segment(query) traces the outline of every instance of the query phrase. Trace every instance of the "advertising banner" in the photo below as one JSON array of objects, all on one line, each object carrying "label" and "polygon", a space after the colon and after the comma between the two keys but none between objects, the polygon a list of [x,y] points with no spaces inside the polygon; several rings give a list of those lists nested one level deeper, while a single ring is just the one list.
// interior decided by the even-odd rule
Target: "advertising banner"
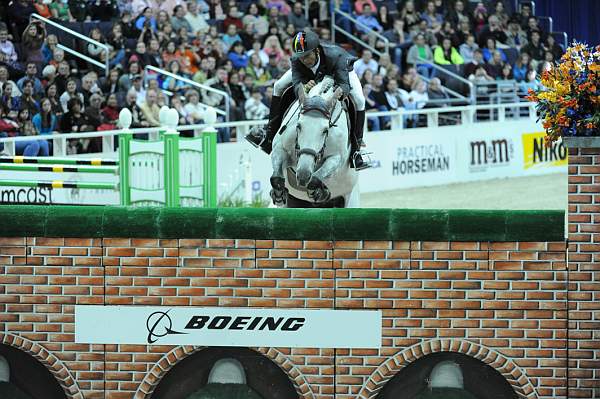
[{"label": "advertising banner", "polygon": [[526,173],[543,173],[552,170],[557,172],[566,171],[568,160],[568,151],[561,141],[553,143],[549,146],[545,145],[544,137],[546,136],[545,132],[535,132],[533,133],[523,133],[521,137],[523,152],[523,168]]},{"label": "advertising banner", "polygon": [[377,348],[381,347],[382,319],[382,311],[278,309],[163,307],[79,305],[75,307],[75,343],[121,344],[148,344],[230,346],[255,346],[321,348]]}]

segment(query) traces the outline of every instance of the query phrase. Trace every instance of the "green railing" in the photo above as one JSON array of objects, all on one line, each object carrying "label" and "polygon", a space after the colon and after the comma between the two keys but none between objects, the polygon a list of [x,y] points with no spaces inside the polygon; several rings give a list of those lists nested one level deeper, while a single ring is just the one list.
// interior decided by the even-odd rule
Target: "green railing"
[{"label": "green railing", "polygon": [[213,208],[121,207],[113,206],[17,206],[0,206],[0,219],[10,222],[0,224],[0,237],[73,237],[184,238],[273,239],[334,241],[351,240],[440,241],[485,241],[504,242],[508,241],[565,242],[565,216],[563,211],[509,211],[455,210],[379,209],[301,209]]},{"label": "green railing", "polygon": [[[0,157],[0,170],[19,172],[28,172],[113,174],[117,176],[117,182],[73,182],[53,179],[49,181],[5,179],[0,181],[0,186],[11,187],[40,187],[74,189],[102,189],[120,191],[120,204],[125,206],[136,205],[136,201],[132,200],[132,177],[136,177],[135,173],[143,173],[131,162],[133,155],[131,146],[134,136],[125,128],[123,133],[119,135],[119,160],[62,158],[44,157],[25,157],[21,156],[7,157]],[[190,188],[181,185],[180,166],[180,140],[179,133],[173,129],[167,129],[160,136],[159,142],[145,142],[151,145],[159,144],[161,152],[164,173],[163,177],[164,187],[154,191],[161,191],[160,197],[165,199],[158,202],[168,207],[180,207],[182,202],[180,193],[183,188]],[[184,149],[190,151],[190,147],[197,146],[193,150],[201,155],[201,162],[196,166],[201,179],[201,184],[195,186],[201,193],[195,197],[201,201],[203,207],[216,207],[217,203],[216,142],[216,130],[212,128],[207,128],[198,139],[190,139],[190,144]],[[150,176],[158,181],[160,176]],[[164,146],[160,146],[161,140]]]}]

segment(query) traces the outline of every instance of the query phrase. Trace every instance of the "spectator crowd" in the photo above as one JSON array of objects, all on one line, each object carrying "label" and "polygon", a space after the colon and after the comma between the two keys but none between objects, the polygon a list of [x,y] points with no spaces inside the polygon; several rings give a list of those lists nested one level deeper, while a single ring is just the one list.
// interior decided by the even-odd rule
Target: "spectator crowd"
[{"label": "spectator crowd", "polygon": [[[330,41],[330,1],[310,0],[307,19],[304,1],[270,0],[242,1],[228,0],[10,0],[0,6],[0,136],[26,136],[116,129],[120,109],[128,107],[133,117],[132,128],[159,126],[158,114],[162,104],[178,109],[181,125],[202,123],[206,105],[225,110],[227,100],[230,120],[259,120],[268,117],[273,82],[290,68],[291,40],[297,30],[313,28],[323,41]],[[448,74],[440,73],[440,69],[450,70],[477,84],[479,95],[490,94],[491,82],[516,81],[522,93],[537,86],[536,75],[562,54],[563,50],[548,32],[544,32],[527,2],[518,10],[511,10],[512,1],[427,0],[334,0],[335,6],[353,15],[357,22],[337,17],[337,23],[371,45],[376,54],[367,49],[357,52],[355,44],[339,34],[336,41],[357,57],[354,67],[362,83],[368,110],[382,111],[444,106],[451,103]],[[16,153],[31,156],[52,154],[49,140],[19,141]],[[31,16],[35,13],[81,33],[104,46],[79,40]],[[101,152],[100,139],[69,141],[69,153]],[[153,66],[219,91],[208,91],[167,75],[148,70],[146,66]],[[389,118],[369,117],[371,130],[386,129],[390,124]],[[109,67],[108,71],[69,53],[65,48],[75,50]],[[236,139],[234,130],[219,129],[219,142]],[[418,118],[410,117],[405,122],[408,127],[419,125]]]}]

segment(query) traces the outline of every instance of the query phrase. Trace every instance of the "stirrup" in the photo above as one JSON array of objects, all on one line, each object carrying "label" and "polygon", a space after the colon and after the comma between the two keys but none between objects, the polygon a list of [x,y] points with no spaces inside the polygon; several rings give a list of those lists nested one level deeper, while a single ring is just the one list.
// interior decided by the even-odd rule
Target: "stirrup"
[{"label": "stirrup", "polygon": [[[246,140],[256,148],[261,148],[261,147],[264,143],[267,137],[267,135],[263,128],[256,128],[251,130],[248,134],[244,136]],[[253,134],[254,131],[260,132],[261,134],[260,136]],[[252,140],[256,138],[256,141]]]},{"label": "stirrup", "polygon": [[[358,151],[353,154],[352,165],[356,171],[359,171],[372,167],[371,161],[370,161],[370,157],[366,157],[369,158],[367,161],[363,157],[364,154],[366,156],[372,153],[365,153],[361,151]],[[356,160],[358,156],[360,156],[362,160],[363,164],[357,167],[356,164]]]}]

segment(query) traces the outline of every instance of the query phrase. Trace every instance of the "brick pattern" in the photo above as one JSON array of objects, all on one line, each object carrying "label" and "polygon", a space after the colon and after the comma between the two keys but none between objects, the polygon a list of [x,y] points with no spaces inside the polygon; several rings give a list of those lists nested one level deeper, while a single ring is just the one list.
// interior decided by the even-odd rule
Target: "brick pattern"
[{"label": "brick pattern", "polygon": [[568,231],[569,245],[568,249],[569,305],[568,313],[569,327],[569,396],[580,398],[591,398],[600,397],[600,149],[569,148],[568,215]]},{"label": "brick pattern", "polygon": [[[289,376],[301,398],[372,398],[402,367],[427,354],[447,349],[473,356],[502,373],[522,398],[566,398],[567,356],[567,315],[570,321],[571,339],[577,338],[577,361],[571,360],[570,384],[582,385],[593,383],[595,343],[584,332],[592,333],[592,297],[578,296],[571,288],[595,290],[589,270],[573,276],[570,263],[567,277],[566,243],[423,242],[355,241],[342,242],[316,241],[227,240],[65,239],[0,239],[0,330],[34,343],[58,360],[47,363],[64,365],[84,398],[136,399],[149,398],[164,374],[177,362],[203,348],[148,345],[75,345],[73,304],[200,306],[233,306],[299,308],[383,309],[382,349],[376,350],[352,349],[252,348],[276,362]],[[572,301],[567,314],[567,287]]]}]

